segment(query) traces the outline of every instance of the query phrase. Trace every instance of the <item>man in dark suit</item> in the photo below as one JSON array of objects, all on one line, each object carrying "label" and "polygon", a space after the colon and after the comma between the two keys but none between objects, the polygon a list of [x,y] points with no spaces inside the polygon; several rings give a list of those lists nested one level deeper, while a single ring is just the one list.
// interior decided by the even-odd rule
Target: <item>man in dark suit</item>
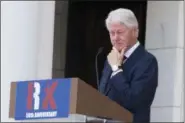
[{"label": "man in dark suit", "polygon": [[150,122],[150,110],[155,94],[158,83],[158,64],[156,58],[152,54],[148,52],[142,47],[137,39],[139,30],[138,27],[138,23],[136,18],[134,14],[131,10],[121,8],[110,12],[106,20],[106,25],[109,32],[112,45],[113,46],[112,51],[108,54],[107,59],[105,63],[100,82],[99,91],[111,99],[130,111],[134,115],[133,122],[136,123],[146,123]]}]

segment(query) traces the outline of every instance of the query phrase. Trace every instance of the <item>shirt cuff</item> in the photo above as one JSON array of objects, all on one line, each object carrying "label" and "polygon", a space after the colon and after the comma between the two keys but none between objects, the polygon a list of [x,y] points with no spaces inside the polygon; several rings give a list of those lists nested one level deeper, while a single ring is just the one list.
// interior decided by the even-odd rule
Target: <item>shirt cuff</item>
[{"label": "shirt cuff", "polygon": [[114,72],[118,70],[119,69],[117,65],[114,65],[110,68],[112,68],[112,72],[113,70]]},{"label": "shirt cuff", "polygon": [[119,70],[115,71],[111,74],[111,78],[117,74],[118,73],[124,71],[121,69],[117,69]]}]

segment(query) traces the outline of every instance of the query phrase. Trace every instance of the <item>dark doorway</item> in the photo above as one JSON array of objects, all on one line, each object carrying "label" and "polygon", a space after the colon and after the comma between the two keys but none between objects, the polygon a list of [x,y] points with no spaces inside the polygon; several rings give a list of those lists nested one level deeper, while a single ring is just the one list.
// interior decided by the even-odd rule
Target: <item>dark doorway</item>
[{"label": "dark doorway", "polygon": [[103,53],[99,56],[99,72],[101,76],[101,71],[103,68],[103,64],[106,58],[107,53],[108,53],[111,48],[111,46],[109,36],[105,26],[105,21],[104,21],[110,11],[122,7],[131,9],[135,14],[138,20],[140,29],[139,38],[141,44],[144,45],[145,37],[146,12],[146,10],[147,2],[99,2],[81,2],[73,1],[71,0],[68,5],[69,5],[68,16],[68,26],[67,31],[68,29],[67,38],[66,62],[65,69],[65,77],[78,77],[80,78],[89,84],[96,88],[96,84],[95,61],[95,57],[99,47],[103,46],[105,48]]}]

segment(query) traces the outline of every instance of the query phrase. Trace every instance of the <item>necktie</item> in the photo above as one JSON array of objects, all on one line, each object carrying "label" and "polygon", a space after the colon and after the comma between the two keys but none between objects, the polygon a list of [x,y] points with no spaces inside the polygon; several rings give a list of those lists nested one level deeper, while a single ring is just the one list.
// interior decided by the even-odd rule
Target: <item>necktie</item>
[{"label": "necktie", "polygon": [[127,59],[128,58],[124,55],[123,59],[123,63],[125,63],[125,62]]},{"label": "necktie", "polygon": [[124,54],[123,61],[127,59],[127,58]]}]

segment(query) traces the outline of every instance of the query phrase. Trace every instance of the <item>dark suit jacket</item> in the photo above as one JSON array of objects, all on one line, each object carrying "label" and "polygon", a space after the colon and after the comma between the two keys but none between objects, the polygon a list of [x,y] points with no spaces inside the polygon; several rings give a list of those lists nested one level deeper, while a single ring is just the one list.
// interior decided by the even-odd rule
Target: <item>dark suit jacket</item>
[{"label": "dark suit jacket", "polygon": [[130,111],[134,116],[133,122],[136,123],[146,123],[150,122],[150,111],[151,105],[153,101],[158,83],[158,66],[156,58],[151,54],[144,49],[140,44],[137,48],[126,61],[122,66],[123,72],[118,72],[115,76],[111,77],[112,71],[110,66],[106,60],[105,64],[100,82],[99,91],[122,106]]}]

